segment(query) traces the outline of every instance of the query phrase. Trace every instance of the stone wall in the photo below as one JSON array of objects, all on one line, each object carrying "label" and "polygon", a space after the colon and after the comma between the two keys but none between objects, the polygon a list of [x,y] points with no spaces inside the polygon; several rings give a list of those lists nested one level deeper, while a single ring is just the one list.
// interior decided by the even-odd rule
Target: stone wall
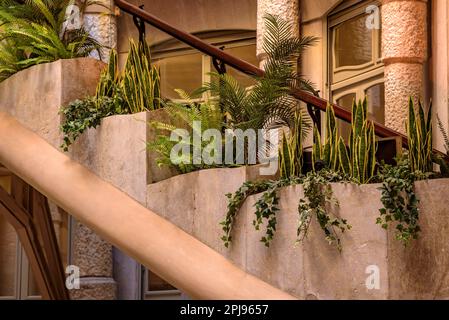
[{"label": "stone wall", "polygon": [[[62,119],[59,111],[61,106],[65,105],[74,100],[94,94],[100,73],[105,65],[100,61],[89,58],[78,58],[80,59],[61,60],[51,63],[38,65],[22,71],[14,75],[0,84],[0,93],[1,101],[0,110],[9,113],[24,125],[42,137],[54,147],[58,149],[62,142],[62,135],[60,129]],[[116,284],[112,278],[112,247],[81,224],[77,224],[73,231],[74,236],[73,257],[72,263],[80,267],[82,289],[71,292],[73,299],[100,299],[116,297]],[[82,157],[92,151],[85,145],[80,155],[71,155],[90,168],[95,170],[89,157]],[[55,222],[56,233],[59,233],[58,226],[62,214],[55,206],[51,204],[53,218]],[[97,170],[97,174],[103,174]]]},{"label": "stone wall", "polygon": [[[449,265],[447,254],[449,223],[444,189],[449,187],[449,180],[437,180],[417,183],[416,188],[420,200],[422,235],[406,249],[394,237],[393,231],[387,232],[375,223],[381,207],[379,185],[333,184],[333,191],[341,206],[331,208],[333,213],[348,220],[353,229],[341,236],[343,250],[340,254],[334,246],[329,245],[316,221],[312,222],[308,238],[296,247],[297,209],[299,199],[303,197],[303,186],[294,186],[282,189],[280,194],[277,231],[269,249],[260,242],[264,229],[255,232],[252,222],[254,218],[254,204],[260,195],[251,196],[245,203],[236,220],[233,232],[233,242],[230,249],[225,249],[220,239],[222,232],[219,224],[226,212],[226,192],[234,192],[248,177],[245,168],[207,170],[176,177],[148,186],[148,207],[230,259],[239,266],[265,281],[302,299],[413,299],[449,298],[449,280],[446,276]],[[369,290],[366,285],[367,268],[374,265],[380,269],[380,289]]]}]

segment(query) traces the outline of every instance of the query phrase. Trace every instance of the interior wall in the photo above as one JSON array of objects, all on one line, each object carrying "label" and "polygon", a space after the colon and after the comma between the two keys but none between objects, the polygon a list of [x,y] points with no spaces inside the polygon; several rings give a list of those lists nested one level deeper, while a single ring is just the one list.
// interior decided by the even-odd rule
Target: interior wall
[{"label": "interior wall", "polygon": [[303,56],[302,66],[301,71],[304,76],[315,84],[317,89],[320,91],[320,96],[327,99],[326,83],[327,79],[326,75],[327,65],[326,55],[327,49],[327,14],[335,7],[344,0],[323,0],[319,1],[301,0],[300,4],[301,18],[301,34],[304,36],[314,36],[320,38],[317,44],[307,50]]},{"label": "interior wall", "polygon": [[[431,91],[434,108],[434,118],[438,114],[446,129],[448,131],[449,117],[449,103],[448,99],[449,95],[449,65],[448,61],[449,55],[449,4],[447,0],[432,0],[432,23],[431,27],[432,33],[432,54],[429,63],[431,78]],[[444,152],[444,142],[439,130],[435,128],[434,135],[435,147]]]},{"label": "interior wall", "polygon": [[[237,29],[244,30],[256,30],[257,6],[257,0],[153,0],[131,0],[128,2],[138,5],[143,4],[145,10],[174,26],[190,33],[208,30]],[[122,12],[118,19],[118,51],[123,54],[128,52],[128,38],[138,39],[138,33],[134,25],[133,20],[131,15]],[[147,39],[151,45],[170,38],[167,35],[147,25]]]}]

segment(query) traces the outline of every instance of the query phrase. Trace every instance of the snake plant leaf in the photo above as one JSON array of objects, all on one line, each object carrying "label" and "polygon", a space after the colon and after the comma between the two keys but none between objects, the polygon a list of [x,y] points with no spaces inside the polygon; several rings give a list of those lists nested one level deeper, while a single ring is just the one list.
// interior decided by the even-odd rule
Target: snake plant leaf
[{"label": "snake plant leaf", "polygon": [[351,165],[349,156],[348,151],[345,144],[344,139],[340,136],[339,140],[339,144],[338,148],[339,152],[339,162],[341,166],[341,168],[345,174],[350,175],[352,174]]}]

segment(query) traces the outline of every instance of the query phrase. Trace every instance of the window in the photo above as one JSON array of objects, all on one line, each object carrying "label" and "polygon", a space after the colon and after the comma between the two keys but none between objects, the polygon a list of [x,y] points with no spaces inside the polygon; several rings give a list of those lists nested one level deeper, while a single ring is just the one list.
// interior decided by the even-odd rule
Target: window
[{"label": "window", "polygon": [[[29,263],[25,253],[21,246],[14,228],[8,222],[4,216],[0,213],[0,300],[19,299],[39,299],[40,295],[33,277]],[[0,171],[0,186],[9,193],[11,188],[11,177],[6,175],[1,175]]]},{"label": "window", "polygon": [[[4,215],[0,214],[0,300],[32,300],[41,298],[39,290],[31,269],[27,256],[20,242],[15,230]],[[67,221],[67,214],[65,214],[60,222],[59,235],[58,242],[60,246],[60,250],[63,261],[67,261],[67,245],[68,240]],[[0,166],[0,185],[6,192],[11,193],[12,178],[9,172]]]},{"label": "window", "polygon": [[[384,69],[381,59],[381,31],[377,29],[369,29],[366,25],[368,15],[365,11],[369,5],[378,5],[377,1],[346,0],[332,12],[328,19],[329,49],[329,99],[350,111],[354,99],[358,101],[366,97],[368,101],[368,108],[369,118],[383,124],[384,120]],[[350,130],[349,126],[340,122],[340,126],[343,136],[347,136]]]},{"label": "window", "polygon": [[[161,78],[161,90],[164,98],[179,99],[174,89],[182,89],[189,93],[201,87],[204,82],[210,81],[209,72],[216,72],[210,57],[182,44],[175,40],[171,39],[152,46],[152,51],[153,59],[160,68]],[[214,31],[197,34],[197,36],[231,54],[252,64],[257,65],[255,32],[251,31],[225,30],[223,31]],[[243,85],[248,87],[254,84],[253,80],[246,75],[228,66],[227,67],[227,73],[234,77]]]}]

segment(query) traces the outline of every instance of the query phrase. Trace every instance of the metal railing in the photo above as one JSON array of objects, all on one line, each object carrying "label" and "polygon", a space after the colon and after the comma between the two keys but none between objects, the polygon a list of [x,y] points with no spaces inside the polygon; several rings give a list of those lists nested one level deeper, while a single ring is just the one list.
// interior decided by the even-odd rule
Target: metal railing
[{"label": "metal railing", "polygon": [[[140,8],[123,0],[115,0],[115,4],[123,11],[136,17],[156,28],[164,32],[178,40],[223,63],[248,75],[264,76],[263,70],[247,62],[227,53],[195,36],[179,29],[173,26]],[[331,104],[333,107],[337,118],[349,123],[351,122],[351,112],[336,104],[331,103],[324,99],[302,90],[292,89],[290,94],[299,100],[320,110],[325,112],[328,105]],[[373,121],[376,135],[381,138],[400,137],[404,148],[408,148],[408,140],[407,136],[383,125],[377,122]],[[446,157],[447,156],[436,150],[433,151],[437,153]]]}]

